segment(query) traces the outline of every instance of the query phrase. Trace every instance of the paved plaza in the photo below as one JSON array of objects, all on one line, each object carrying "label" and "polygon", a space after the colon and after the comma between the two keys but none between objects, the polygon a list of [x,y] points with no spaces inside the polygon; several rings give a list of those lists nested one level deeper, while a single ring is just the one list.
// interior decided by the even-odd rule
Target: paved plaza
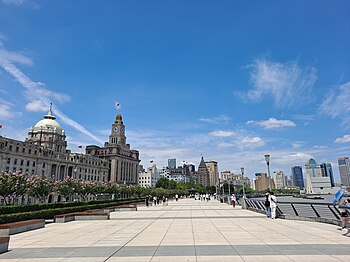
[{"label": "paved plaza", "polygon": [[277,219],[273,220],[254,212],[232,207],[216,201],[204,202],[187,199],[181,199],[177,202],[170,202],[168,206],[145,207],[141,206],[138,211],[122,212],[111,213],[111,219],[100,221],[77,221],[65,223],[55,223],[47,224],[45,228],[11,236],[9,252],[0,255],[0,262],[11,261],[81,261],[85,262],[96,261],[168,261],[266,261],[350,261],[350,237],[344,236],[337,226],[320,223]]}]

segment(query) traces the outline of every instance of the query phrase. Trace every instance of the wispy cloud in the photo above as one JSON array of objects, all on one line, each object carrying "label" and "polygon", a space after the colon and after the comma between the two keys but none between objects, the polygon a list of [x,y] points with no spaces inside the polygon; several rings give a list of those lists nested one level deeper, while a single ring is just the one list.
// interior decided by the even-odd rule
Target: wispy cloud
[{"label": "wispy cloud", "polygon": [[246,124],[256,125],[264,128],[265,129],[280,129],[286,127],[293,127],[297,125],[292,121],[288,120],[278,120],[274,118],[268,118],[270,119],[260,121],[256,121],[252,120],[248,121]]},{"label": "wispy cloud", "polygon": [[1,0],[2,3],[9,5],[16,5],[18,6],[24,4],[26,0]]},{"label": "wispy cloud", "polygon": [[27,111],[34,112],[44,112],[48,111],[48,109],[47,104],[40,100],[34,100],[28,103],[27,103],[25,107]]},{"label": "wispy cloud", "polygon": [[10,105],[6,103],[0,103],[0,120],[8,120],[16,118],[21,117],[22,113],[20,112],[14,112]]},{"label": "wispy cloud", "polygon": [[215,137],[231,137],[235,135],[235,132],[231,131],[217,130],[218,131],[213,131],[208,134]]},{"label": "wispy cloud", "polygon": [[341,119],[343,125],[347,125],[350,124],[350,81],[333,89],[327,94],[327,96],[320,106],[320,113],[324,115],[328,116],[332,118],[337,118]]},{"label": "wispy cloud", "polygon": [[344,135],[343,137],[337,138],[336,137],[335,143],[350,143],[350,135]]},{"label": "wispy cloud", "polygon": [[199,121],[211,124],[230,123],[228,122],[230,122],[232,118],[230,116],[224,115],[220,115],[215,117],[209,118],[200,118]]},{"label": "wispy cloud", "polygon": [[[69,100],[69,95],[54,92],[44,88],[44,84],[39,82],[34,82],[19,69],[15,66],[13,62],[21,62],[17,59],[18,56],[2,56],[0,53],[0,66],[7,72],[17,80],[26,90],[26,96],[31,102],[36,101],[28,107],[34,109],[34,105],[39,105],[37,104],[45,105],[48,107],[52,99],[62,102]],[[91,138],[101,144],[103,144],[103,141],[93,134],[80,124],[67,116],[55,105],[55,112],[56,116],[60,118],[64,123],[68,125]],[[17,58],[14,61],[13,57]]]},{"label": "wispy cloud", "polygon": [[283,63],[275,62],[265,59],[257,59],[249,66],[252,70],[250,77],[253,87],[246,95],[247,99],[251,101],[258,102],[267,97],[272,96],[276,107],[279,108],[286,108],[304,103],[310,99],[311,91],[317,78],[317,70],[313,67],[308,67],[302,68],[298,63],[294,61]]}]

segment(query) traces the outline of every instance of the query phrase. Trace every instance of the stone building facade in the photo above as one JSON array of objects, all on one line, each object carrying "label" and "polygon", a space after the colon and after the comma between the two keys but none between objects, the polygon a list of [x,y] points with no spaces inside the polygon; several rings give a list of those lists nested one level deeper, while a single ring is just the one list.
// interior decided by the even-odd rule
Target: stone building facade
[{"label": "stone building facade", "polygon": [[95,157],[109,161],[109,167],[108,180],[119,184],[136,185],[138,181],[138,173],[140,160],[139,157],[139,152],[136,150],[130,150],[130,144],[126,144],[125,126],[122,120],[121,114],[117,114],[116,118],[112,125],[111,129],[111,133],[109,137],[109,142],[105,143],[104,147],[100,147],[95,145],[91,145],[86,147],[86,154]]},{"label": "stone building facade", "polygon": [[205,162],[205,164],[209,173],[209,181],[210,186],[214,186],[218,183],[219,175],[218,166],[218,162],[212,160],[210,161]]},{"label": "stone building facade", "polygon": [[204,160],[202,156],[198,169],[197,174],[197,182],[198,184],[202,184],[204,186],[210,186],[210,175]]},{"label": "stone building facade", "polygon": [[18,172],[30,175],[38,175],[44,178],[50,178],[56,181],[64,180],[65,178],[69,177],[81,180],[96,181],[107,181],[109,169],[108,161],[94,156],[74,153],[67,149],[67,144],[65,132],[56,120],[52,113],[52,107],[46,116],[29,130],[28,136],[24,142],[0,136],[0,172]]}]

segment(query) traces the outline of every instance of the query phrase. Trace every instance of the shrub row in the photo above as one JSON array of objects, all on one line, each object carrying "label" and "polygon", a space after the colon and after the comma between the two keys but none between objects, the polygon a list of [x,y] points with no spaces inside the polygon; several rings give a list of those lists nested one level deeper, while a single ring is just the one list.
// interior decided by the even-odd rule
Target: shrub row
[{"label": "shrub row", "polygon": [[126,200],[124,199],[115,199],[113,200],[97,200],[81,202],[58,202],[54,203],[36,204],[21,205],[7,206],[0,206],[0,215],[9,214],[28,212],[43,210],[52,209],[62,208],[75,207],[89,205],[97,204],[110,203],[120,203],[118,202]]},{"label": "shrub row", "polygon": [[99,209],[118,205],[129,204],[139,202],[144,200],[140,198],[138,199],[121,199],[118,201],[103,203],[94,204],[77,206],[69,207],[54,208],[34,211],[30,212],[23,212],[19,213],[11,214],[0,215],[0,224],[2,224],[21,221],[33,219],[52,219],[56,215],[65,214],[75,212],[80,212],[93,209]]}]

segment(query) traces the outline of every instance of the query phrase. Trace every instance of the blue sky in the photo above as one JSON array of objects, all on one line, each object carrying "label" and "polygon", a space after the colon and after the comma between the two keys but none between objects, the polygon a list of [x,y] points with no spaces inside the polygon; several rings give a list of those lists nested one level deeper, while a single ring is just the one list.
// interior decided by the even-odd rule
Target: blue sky
[{"label": "blue sky", "polygon": [[249,178],[256,172],[266,172],[264,153],[271,153],[271,170],[282,170],[289,176],[291,165],[303,165],[312,156],[319,162],[331,162],[338,181],[337,157],[350,156],[350,21],[349,17],[350,3],[346,1],[137,1],[68,1],[0,0],[0,121],[3,135],[23,140],[29,128],[39,121],[47,110],[49,102],[53,101],[55,114],[68,136],[69,148],[78,152],[77,145],[100,144],[108,139],[110,127],[116,115],[115,102],[121,103],[127,138],[132,148],[140,151],[142,162],[146,167],[151,159],[160,167],[166,165],[167,159],[175,157],[179,162],[187,161],[198,165],[202,153],[206,160],[212,159],[219,162],[219,169],[237,172],[243,165]]}]

